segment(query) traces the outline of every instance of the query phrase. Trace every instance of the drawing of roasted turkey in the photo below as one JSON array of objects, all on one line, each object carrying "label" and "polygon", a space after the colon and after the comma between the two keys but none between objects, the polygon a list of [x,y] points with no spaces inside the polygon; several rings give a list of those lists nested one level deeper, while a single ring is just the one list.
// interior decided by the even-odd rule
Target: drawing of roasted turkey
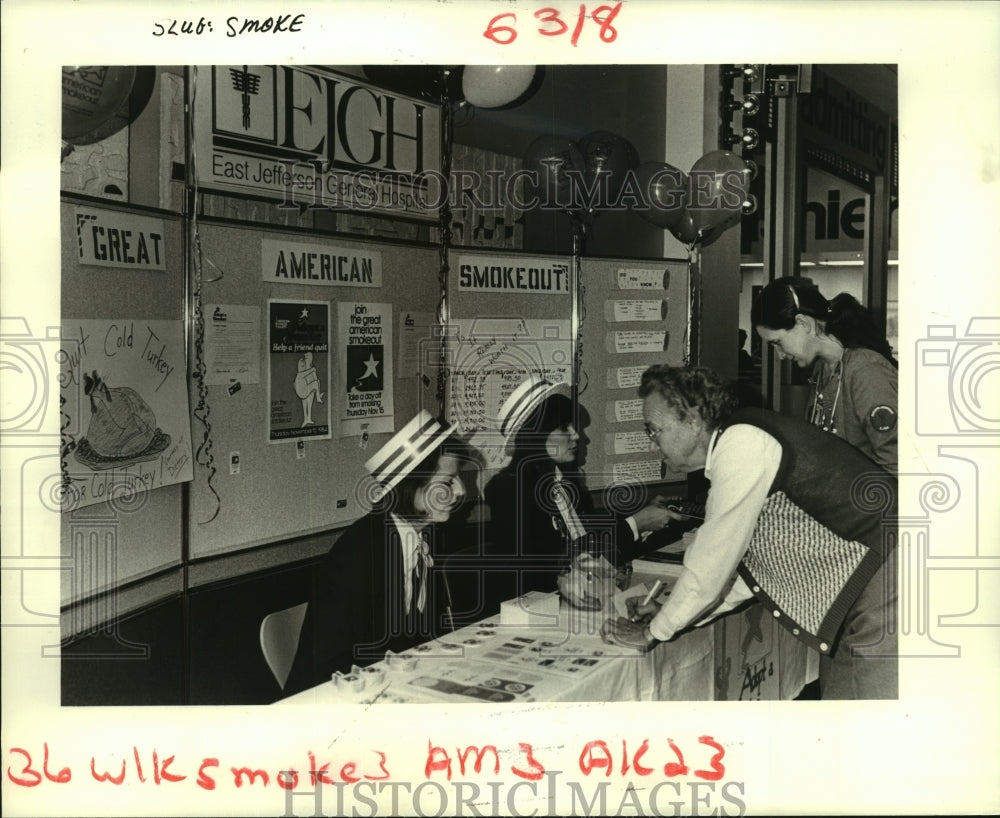
[{"label": "drawing of roasted turkey", "polygon": [[92,468],[107,468],[151,459],[164,450],[171,439],[157,427],[155,413],[136,391],[128,387],[109,387],[95,369],[92,375],[84,374],[84,390],[90,401],[91,414],[86,436],[79,441],[76,451],[77,460]]}]

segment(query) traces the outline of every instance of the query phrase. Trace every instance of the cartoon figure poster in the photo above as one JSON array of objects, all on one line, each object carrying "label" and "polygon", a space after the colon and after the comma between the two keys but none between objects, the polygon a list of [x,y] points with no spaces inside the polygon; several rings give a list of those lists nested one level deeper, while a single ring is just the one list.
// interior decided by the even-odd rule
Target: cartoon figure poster
[{"label": "cartoon figure poster", "polygon": [[346,397],[341,420],[341,437],[394,431],[392,376],[392,304],[345,302],[338,305],[338,321]]},{"label": "cartoon figure poster", "polygon": [[183,327],[180,321],[109,318],[68,320],[64,323],[58,358],[61,407],[63,508],[70,511],[114,498],[127,499],[137,493],[193,479]]},{"label": "cartoon figure poster", "polygon": [[331,419],[329,387],[331,381],[329,304],[325,302],[270,300],[268,304],[268,428],[269,442],[284,442],[306,438],[327,439],[331,438]]}]

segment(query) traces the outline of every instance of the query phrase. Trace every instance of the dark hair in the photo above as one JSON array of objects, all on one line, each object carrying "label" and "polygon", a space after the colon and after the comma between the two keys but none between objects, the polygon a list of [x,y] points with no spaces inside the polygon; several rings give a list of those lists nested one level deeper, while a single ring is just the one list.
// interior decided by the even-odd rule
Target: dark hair
[{"label": "dark hair", "polygon": [[463,461],[481,462],[475,450],[463,439],[454,434],[450,434],[443,440],[408,474],[388,492],[384,501],[388,510],[403,516],[415,513],[414,502],[418,490],[424,486],[436,472],[442,458],[451,455]]},{"label": "dark hair", "polygon": [[693,415],[697,416],[709,431],[718,428],[739,406],[734,386],[711,370],[703,367],[675,367],[667,365],[655,365],[643,372],[638,395],[643,398],[656,393],[673,409],[679,420],[684,421]]},{"label": "dark hair", "polygon": [[524,421],[515,436],[513,456],[515,461],[544,451],[548,436],[552,431],[576,423],[576,412],[572,400],[564,394],[551,394],[541,401]]},{"label": "dark hair", "polygon": [[788,330],[794,328],[796,315],[807,315],[822,323],[824,332],[834,337],[846,348],[867,348],[879,353],[893,365],[897,366],[888,341],[876,325],[871,313],[850,294],[841,293],[828,302],[811,280],[800,277],[785,277],[776,279],[765,286],[751,308],[751,321],[754,327],[761,326],[774,330]]}]

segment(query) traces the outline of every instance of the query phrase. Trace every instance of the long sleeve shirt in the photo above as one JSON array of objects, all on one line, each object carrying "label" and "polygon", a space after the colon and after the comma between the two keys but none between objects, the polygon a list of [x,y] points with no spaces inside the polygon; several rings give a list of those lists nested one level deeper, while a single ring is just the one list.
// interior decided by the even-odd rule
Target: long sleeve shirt
[{"label": "long sleeve shirt", "polygon": [[740,577],[729,587],[737,566],[748,548],[759,516],[780,466],[782,450],[777,440],[759,428],[744,424],[730,427],[722,437],[717,431],[711,438],[704,473],[712,482],[706,504],[705,521],[697,530],[685,553],[684,568],[668,600],[650,623],[650,631],[657,640],[668,641],[680,630],[693,623],[699,624],[732,609],[753,595]]},{"label": "long sleeve shirt", "polygon": [[838,367],[839,375],[832,378],[826,376],[826,366],[821,360],[817,365],[810,408],[813,414],[821,402],[817,396],[825,384],[823,403],[832,408],[832,416],[827,420],[835,433],[856,447],[886,470],[896,474],[898,467],[898,372],[881,354],[866,348],[845,349]]}]

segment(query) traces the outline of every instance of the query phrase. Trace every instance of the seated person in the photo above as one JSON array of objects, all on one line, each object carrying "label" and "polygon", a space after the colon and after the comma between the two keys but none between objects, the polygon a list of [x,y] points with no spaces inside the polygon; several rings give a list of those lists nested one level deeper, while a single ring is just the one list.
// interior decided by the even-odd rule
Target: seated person
[{"label": "seated person", "polygon": [[531,590],[555,591],[560,576],[574,557],[585,554],[605,558],[621,570],[636,554],[641,532],[662,530],[674,517],[660,497],[629,517],[596,511],[579,469],[583,446],[576,425],[576,408],[566,388],[535,377],[520,385],[505,403],[500,412],[500,431],[506,439],[511,462],[486,485],[484,494],[491,513],[489,557],[505,556],[513,571],[507,571],[506,582],[493,581],[493,593],[508,599]]},{"label": "seated person", "polygon": [[348,672],[353,664],[364,666],[380,660],[388,649],[398,653],[449,629],[450,595],[445,576],[430,555],[441,527],[462,502],[465,492],[458,471],[471,450],[453,434],[454,426],[445,426],[423,410],[364,464],[372,479],[373,510],[346,529],[333,545],[316,574],[297,653],[284,693],[290,694],[328,680],[335,671]]}]

